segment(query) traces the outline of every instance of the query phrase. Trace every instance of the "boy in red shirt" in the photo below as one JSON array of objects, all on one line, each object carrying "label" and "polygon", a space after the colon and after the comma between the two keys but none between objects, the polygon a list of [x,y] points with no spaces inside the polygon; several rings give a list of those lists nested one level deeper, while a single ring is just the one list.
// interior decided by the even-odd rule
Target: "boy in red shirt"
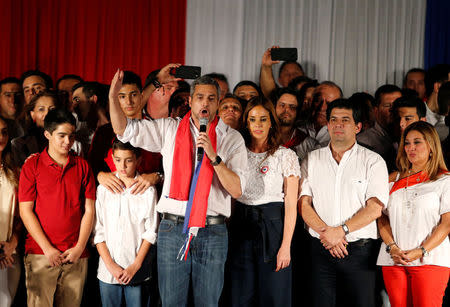
[{"label": "boy in red shirt", "polygon": [[57,109],[49,111],[44,122],[45,135],[49,142],[48,147],[42,152],[28,159],[23,166],[19,183],[19,204],[21,217],[28,232],[25,244],[25,260],[26,284],[28,296],[28,306],[79,306],[81,301],[84,283],[87,271],[87,257],[86,244],[92,229],[95,211],[95,181],[87,162],[79,157],[68,154],[74,141],[75,131],[75,119],[71,113],[66,110]]}]

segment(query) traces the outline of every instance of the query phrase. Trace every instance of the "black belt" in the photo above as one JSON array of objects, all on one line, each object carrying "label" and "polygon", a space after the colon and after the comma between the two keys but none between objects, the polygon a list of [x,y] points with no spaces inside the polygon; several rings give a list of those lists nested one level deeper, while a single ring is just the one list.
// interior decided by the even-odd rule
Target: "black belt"
[{"label": "black belt", "polygon": [[377,241],[374,239],[370,239],[366,238],[368,239],[360,239],[356,241],[352,242],[349,242],[349,246],[358,246],[360,247],[372,242],[373,242]]},{"label": "black belt", "polygon": [[[225,222],[225,217],[220,215],[218,216],[208,216],[206,217],[205,226],[212,225],[224,224]],[[162,215],[162,219],[165,220],[169,220],[174,222],[177,224],[184,223],[184,216],[181,216],[168,213],[163,213]]]}]

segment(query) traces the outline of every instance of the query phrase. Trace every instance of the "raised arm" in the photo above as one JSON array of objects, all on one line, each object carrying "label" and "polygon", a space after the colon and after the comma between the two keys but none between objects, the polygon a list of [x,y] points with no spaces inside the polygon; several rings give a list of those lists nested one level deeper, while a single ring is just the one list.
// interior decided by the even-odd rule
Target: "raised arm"
[{"label": "raised arm", "polygon": [[111,84],[109,94],[109,109],[111,121],[112,126],[115,133],[122,136],[124,132],[127,125],[127,118],[121,109],[118,97],[118,94],[122,86],[123,76],[123,71],[118,69],[113,78]]},{"label": "raised arm", "polygon": [[279,46],[272,46],[272,47],[266,50],[263,55],[261,64],[260,79],[260,86],[263,93],[266,98],[270,98],[269,97],[272,91],[276,88],[276,84],[273,76],[272,65],[275,64],[279,63],[279,61],[272,61],[271,56],[271,49],[275,48],[279,48]]},{"label": "raised arm", "polygon": [[[119,68],[113,77],[110,88],[109,97],[110,114],[111,122],[114,132],[118,135],[123,135],[127,125],[127,119],[120,106],[118,98],[118,94],[122,86],[123,78],[123,72]],[[177,81],[182,80],[174,77],[170,73],[170,69],[176,67],[180,66],[182,64],[169,64],[164,67],[160,71],[157,76],[158,82],[162,85],[173,81]],[[152,92],[157,88],[152,84],[146,88],[142,94],[143,96],[143,101],[147,102]]]}]

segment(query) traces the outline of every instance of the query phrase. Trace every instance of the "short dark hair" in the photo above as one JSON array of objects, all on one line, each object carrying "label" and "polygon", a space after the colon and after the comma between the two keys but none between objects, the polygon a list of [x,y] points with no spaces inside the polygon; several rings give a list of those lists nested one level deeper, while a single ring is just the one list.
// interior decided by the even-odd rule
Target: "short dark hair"
[{"label": "short dark hair", "polygon": [[296,87],[301,83],[308,83],[313,81],[312,79],[306,76],[300,76],[296,77],[289,82],[288,87],[292,89],[297,90]]},{"label": "short dark hair", "polygon": [[413,68],[409,70],[408,71],[405,75],[403,81],[403,87],[405,87],[407,82],[408,75],[411,73],[422,73],[424,76],[425,78],[426,72],[424,69],[420,68]]},{"label": "short dark hair", "polygon": [[361,116],[360,118],[362,123],[371,121],[371,115],[373,107],[374,97],[371,95],[367,93],[363,92],[359,92],[355,93],[350,97],[348,99],[351,103],[355,105],[355,108],[359,108]]},{"label": "short dark hair", "polygon": [[357,104],[350,100],[349,99],[339,98],[329,103],[327,107],[326,114],[326,118],[328,122],[330,121],[331,113],[334,108],[352,110],[352,114],[355,124],[361,123],[361,109]]},{"label": "short dark hair", "polygon": [[396,92],[400,92],[401,94],[401,90],[398,86],[391,84],[387,84],[380,86],[376,91],[374,97],[375,99],[373,105],[374,107],[378,107],[381,101],[381,99],[382,95]]},{"label": "short dark hair", "polygon": [[436,82],[443,83],[449,80],[450,66],[450,64],[438,64],[428,69],[428,70],[425,76],[425,80],[426,94],[428,97],[432,93],[434,89],[434,85]]},{"label": "short dark hair", "polygon": [[279,76],[280,76],[282,72],[286,65],[290,64],[294,64],[304,73],[305,73],[303,68],[300,63],[299,63],[295,61],[286,61],[282,63],[279,69]]},{"label": "short dark hair", "polygon": [[392,109],[395,116],[397,113],[399,108],[406,107],[415,108],[417,114],[419,118],[426,117],[426,108],[425,104],[421,99],[416,96],[404,96],[397,98],[393,103],[393,109]]},{"label": "short dark hair", "polygon": [[97,96],[98,100],[98,105],[106,110],[108,102],[108,98],[109,86],[95,81],[83,81],[73,86],[72,91],[74,91],[79,88],[82,88],[83,93],[88,99],[95,95]]},{"label": "short dark hair", "polygon": [[438,94],[438,99],[437,97],[438,102],[439,112],[440,115],[448,115],[450,106],[450,81],[446,81],[448,82],[443,83],[440,88]]},{"label": "short dark hair", "polygon": [[137,86],[140,92],[142,92],[142,82],[140,77],[135,73],[131,71],[124,71],[123,79],[122,83],[123,85],[128,84],[133,85],[133,84]]},{"label": "short dark hair", "polygon": [[53,87],[53,81],[51,77],[45,73],[38,70],[28,70],[21,75],[20,81],[21,83],[19,84],[23,85],[24,80],[29,77],[34,76],[38,76],[42,78],[45,84],[47,90],[48,89],[52,89]]},{"label": "short dark hair", "polygon": [[47,114],[44,120],[44,129],[50,133],[52,133],[62,124],[68,123],[69,124],[75,127],[76,127],[76,120],[72,113],[66,109],[62,108],[57,108],[50,110]]},{"label": "short dark hair", "polygon": [[217,98],[219,101],[220,93],[220,89],[218,84],[216,80],[205,75],[198,78],[193,81],[190,87],[190,96],[192,97],[194,93],[196,85],[212,85],[216,88],[217,94],[218,95]]},{"label": "short dark hair", "polygon": [[65,74],[57,80],[55,86],[55,90],[58,90],[59,85],[62,81],[71,79],[76,80],[80,81],[78,82],[83,82],[83,80],[80,76],[73,74]]},{"label": "short dark hair", "polygon": [[414,96],[418,97],[418,95],[417,91],[416,91],[412,89],[406,88],[402,88],[401,91],[402,96]]},{"label": "short dark hair", "polygon": [[18,84],[21,88],[22,86],[22,84],[21,84],[19,79],[14,77],[7,77],[1,80],[0,81],[0,94],[2,91],[2,86],[5,84]]},{"label": "short dark hair", "polygon": [[263,95],[261,90],[259,86],[254,82],[249,80],[244,80],[239,82],[238,82],[233,89],[232,93],[234,94],[237,89],[242,86],[251,86],[256,89],[259,94],[259,96],[261,96]]},{"label": "short dark hair", "polygon": [[274,89],[270,95],[270,100],[273,102],[275,109],[276,107],[279,99],[285,94],[289,94],[295,97],[296,100],[298,105],[296,111],[296,120],[299,118],[300,112],[302,108],[303,102],[300,97],[299,93],[300,92],[288,87],[284,88],[278,88]]},{"label": "short dark hair", "polygon": [[112,153],[115,154],[113,153],[117,150],[126,150],[131,151],[135,154],[136,158],[140,157],[142,153],[142,151],[140,148],[132,146],[129,142],[124,143],[117,139],[115,139],[112,146]]}]

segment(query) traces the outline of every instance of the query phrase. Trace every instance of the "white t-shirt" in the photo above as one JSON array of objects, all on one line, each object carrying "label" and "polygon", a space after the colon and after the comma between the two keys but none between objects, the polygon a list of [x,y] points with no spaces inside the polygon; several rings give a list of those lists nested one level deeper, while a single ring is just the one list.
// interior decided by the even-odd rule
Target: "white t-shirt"
[{"label": "white t-shirt", "polygon": [[[391,193],[386,211],[385,212],[389,218],[394,240],[400,249],[405,250],[414,249],[420,247],[436,226],[439,224],[442,214],[450,212],[450,175],[447,174],[434,181],[428,181],[399,189]],[[441,244],[429,252],[429,256],[423,258],[423,262],[418,259],[411,263],[412,266],[431,265],[450,267],[450,241],[448,235]],[[386,244],[383,243],[378,257],[377,265],[388,266],[395,265],[390,256],[386,251]]]},{"label": "white t-shirt", "polygon": [[296,153],[290,149],[280,146],[273,154],[266,158],[266,152],[262,153],[255,153],[247,149],[248,165],[246,173],[246,185],[242,197],[238,200],[247,205],[259,205],[271,202],[283,202],[284,198],[283,185],[285,177],[294,176],[300,177],[300,167]]}]

